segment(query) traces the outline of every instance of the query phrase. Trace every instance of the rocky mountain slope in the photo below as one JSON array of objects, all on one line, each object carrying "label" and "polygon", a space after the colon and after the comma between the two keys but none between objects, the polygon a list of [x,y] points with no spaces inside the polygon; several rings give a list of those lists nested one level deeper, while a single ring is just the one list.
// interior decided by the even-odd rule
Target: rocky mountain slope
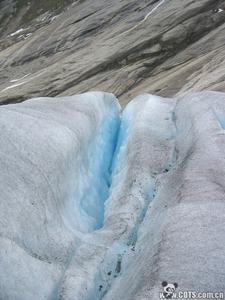
[{"label": "rocky mountain slope", "polygon": [[[52,1],[47,1],[43,11],[32,9],[36,5],[34,0],[22,6],[14,19],[19,19],[14,25],[7,26],[8,30],[1,30],[0,53],[0,103],[7,103],[18,102],[34,96],[46,96],[71,95],[89,90],[102,90],[114,93],[123,105],[133,97],[145,91],[164,96],[180,95],[190,91],[196,91],[207,89],[225,91],[224,72],[225,48],[224,32],[225,26],[225,3],[221,0],[158,0],[125,0],[121,1],[85,0],[75,1],[70,5],[69,1],[62,1],[63,5],[59,8],[50,9]],[[13,0],[5,0],[1,3],[0,12],[11,9]],[[34,15],[30,14],[31,11],[35,11]]]},{"label": "rocky mountain slope", "polygon": [[[5,37],[14,30],[16,30],[22,26],[36,27],[34,25],[40,26],[46,24],[50,21],[50,16],[54,15],[61,12],[67,5],[72,3],[72,0],[49,0],[45,1],[41,0],[40,1],[30,0],[2,0],[0,3],[0,36]],[[8,45],[2,43],[1,47],[5,47]]]}]

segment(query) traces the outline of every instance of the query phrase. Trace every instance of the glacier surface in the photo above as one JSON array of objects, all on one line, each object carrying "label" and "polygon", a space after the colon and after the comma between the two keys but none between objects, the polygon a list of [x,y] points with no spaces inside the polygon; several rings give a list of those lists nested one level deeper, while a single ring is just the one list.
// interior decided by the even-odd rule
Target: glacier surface
[{"label": "glacier surface", "polygon": [[136,300],[159,299],[163,281],[178,284],[179,291],[207,291],[216,292],[225,291],[225,246],[223,239],[225,232],[225,181],[225,94],[213,92],[196,93],[177,99],[171,99],[145,94],[133,99],[122,112],[117,100],[111,93],[91,92],[70,97],[50,98],[37,98],[18,104],[0,107],[0,137],[1,151],[0,164],[1,168],[0,179],[1,194],[0,199],[0,268],[0,300],[57,300]]}]

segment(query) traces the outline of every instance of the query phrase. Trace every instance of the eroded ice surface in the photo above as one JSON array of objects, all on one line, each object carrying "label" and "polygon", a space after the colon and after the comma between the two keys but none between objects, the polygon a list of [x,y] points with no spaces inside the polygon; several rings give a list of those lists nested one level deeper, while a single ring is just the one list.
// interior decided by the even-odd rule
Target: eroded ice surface
[{"label": "eroded ice surface", "polygon": [[0,272],[0,299],[50,299],[57,293],[62,275],[84,234],[101,226],[103,217],[103,204],[107,197],[110,175],[109,171],[120,121],[119,114],[120,109],[117,101],[113,95],[101,93],[89,93],[82,95],[66,98],[43,98],[32,100],[17,105],[1,106],[0,111],[0,141],[1,149],[0,164],[1,168],[0,179],[1,194],[0,209],[1,234],[0,241],[0,267],[5,272]]},{"label": "eroded ice surface", "polygon": [[0,244],[0,275],[0,299],[28,300],[32,299],[97,300],[130,300],[159,299],[159,293],[163,291],[162,281],[178,282],[178,290],[213,291],[225,291],[225,246],[223,239],[225,232],[225,180],[225,94],[210,92],[189,95],[177,100],[158,97],[146,94],[138,97],[129,103],[121,115],[118,103],[113,95],[97,92],[62,98],[41,98],[0,108],[1,152],[0,163],[1,167],[0,184],[1,189],[0,214],[1,229]]}]

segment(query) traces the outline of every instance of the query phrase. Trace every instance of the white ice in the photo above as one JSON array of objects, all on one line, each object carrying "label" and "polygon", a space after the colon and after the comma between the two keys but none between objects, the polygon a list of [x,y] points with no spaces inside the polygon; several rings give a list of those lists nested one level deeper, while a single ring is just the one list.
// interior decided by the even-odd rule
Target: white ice
[{"label": "white ice", "polygon": [[103,207],[107,194],[108,184],[110,177],[108,170],[110,166],[115,144],[115,139],[120,121],[119,116],[119,106],[115,97],[110,94],[94,92],[77,96],[60,98],[41,98],[27,101],[21,104],[0,107],[0,139],[1,151],[0,164],[1,168],[0,179],[1,192],[0,211],[0,267],[5,272],[0,272],[0,299],[52,299],[53,295],[58,293],[61,277],[73,254],[87,231],[91,231],[101,226],[103,215]]},{"label": "white ice", "polygon": [[19,300],[35,299],[86,300],[136,300],[159,299],[159,294],[163,291],[162,282],[177,283],[179,292],[188,290],[217,292],[224,291],[225,273],[225,246],[223,239],[225,232],[225,180],[225,94],[212,92],[191,94],[179,99],[169,99],[145,94],[136,98],[128,104],[121,116],[118,103],[114,95],[94,92],[70,97],[54,98],[40,98],[0,108],[0,143],[1,147],[0,166],[1,170],[0,177],[1,197],[0,206],[0,267],[5,271],[0,273],[0,299]]}]

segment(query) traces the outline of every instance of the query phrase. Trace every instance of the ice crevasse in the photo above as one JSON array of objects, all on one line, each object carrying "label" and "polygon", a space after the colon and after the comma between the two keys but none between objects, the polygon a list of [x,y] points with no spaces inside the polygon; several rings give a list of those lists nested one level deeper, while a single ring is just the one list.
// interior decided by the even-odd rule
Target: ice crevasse
[{"label": "ice crevasse", "polygon": [[117,299],[159,299],[159,295],[163,290],[162,282],[177,283],[179,290],[225,291],[225,270],[223,264],[225,256],[225,246],[223,242],[225,219],[224,195],[225,183],[225,156],[224,152],[225,140],[224,124],[225,108],[225,93],[205,92],[187,95],[176,99],[163,98],[146,94],[136,97],[122,112],[116,98],[111,94],[99,92],[92,92],[69,97],[38,98],[15,104],[0,107],[0,143],[1,147],[0,168],[0,268],[5,271],[0,273],[0,300],[53,299],[78,300]]}]

